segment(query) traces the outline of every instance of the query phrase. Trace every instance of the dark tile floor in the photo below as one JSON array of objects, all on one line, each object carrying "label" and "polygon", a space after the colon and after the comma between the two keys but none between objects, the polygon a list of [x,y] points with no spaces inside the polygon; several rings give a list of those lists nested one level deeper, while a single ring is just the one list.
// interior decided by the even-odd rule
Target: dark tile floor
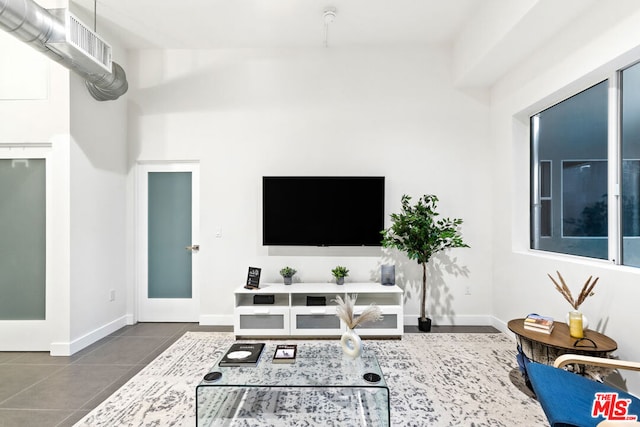
[{"label": "dark tile floor", "polygon": [[208,327],[185,323],[140,323],[121,329],[77,353],[68,357],[51,357],[47,352],[0,352],[0,427],[24,426],[71,426],[119,388],[187,331],[231,331],[233,327]]},{"label": "dark tile floor", "polygon": [[[0,352],[0,427],[26,426],[51,427],[71,426],[119,388],[187,331],[231,331],[233,327],[216,327],[185,323],[139,323],[121,329],[70,357],[52,357],[46,352]],[[499,332],[491,327],[442,326],[432,328],[432,332]],[[405,333],[418,332],[417,327],[406,326]]]}]

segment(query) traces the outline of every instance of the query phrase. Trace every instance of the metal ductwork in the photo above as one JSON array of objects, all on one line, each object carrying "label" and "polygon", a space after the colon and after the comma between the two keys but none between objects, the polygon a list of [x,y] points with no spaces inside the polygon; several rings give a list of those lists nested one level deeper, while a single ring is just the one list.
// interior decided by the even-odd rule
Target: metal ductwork
[{"label": "metal ductwork", "polygon": [[[110,47],[91,31],[86,28],[67,11],[58,9],[50,11],[41,7],[32,0],[0,0],[0,27],[22,41],[84,78],[90,94],[98,101],[115,100],[128,91],[128,85],[123,67],[111,61]],[[75,37],[79,39],[79,44],[74,41]]]}]

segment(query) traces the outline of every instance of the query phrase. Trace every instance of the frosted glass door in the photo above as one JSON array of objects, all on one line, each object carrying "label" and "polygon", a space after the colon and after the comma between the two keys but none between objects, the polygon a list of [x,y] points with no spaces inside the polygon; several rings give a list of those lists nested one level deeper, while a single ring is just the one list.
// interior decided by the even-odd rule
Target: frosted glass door
[{"label": "frosted glass door", "polygon": [[199,168],[197,164],[185,163],[168,164],[140,165],[141,172],[138,179],[139,233],[138,264],[139,278],[138,293],[139,297],[138,310],[138,319],[142,321],[186,321],[191,322],[199,320],[199,293],[197,284],[198,222],[199,201],[198,196]]},{"label": "frosted glass door", "polygon": [[0,159],[0,320],[45,320],[45,255],[45,159]]},{"label": "frosted glass door", "polygon": [[191,198],[192,176],[190,172],[149,172],[148,180],[148,298],[192,298],[192,275],[191,254],[186,248],[190,246],[192,241],[191,228]]}]

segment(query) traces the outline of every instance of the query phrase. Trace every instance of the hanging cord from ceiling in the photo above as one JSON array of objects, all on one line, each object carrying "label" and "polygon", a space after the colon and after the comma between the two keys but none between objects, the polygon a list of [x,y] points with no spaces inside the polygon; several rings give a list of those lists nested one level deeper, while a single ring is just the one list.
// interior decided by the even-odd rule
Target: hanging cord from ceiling
[{"label": "hanging cord from ceiling", "polygon": [[325,48],[328,47],[328,41],[329,25],[335,21],[336,15],[336,10],[332,8],[326,9],[323,13],[323,21],[324,25],[323,38],[324,42],[323,43]]}]

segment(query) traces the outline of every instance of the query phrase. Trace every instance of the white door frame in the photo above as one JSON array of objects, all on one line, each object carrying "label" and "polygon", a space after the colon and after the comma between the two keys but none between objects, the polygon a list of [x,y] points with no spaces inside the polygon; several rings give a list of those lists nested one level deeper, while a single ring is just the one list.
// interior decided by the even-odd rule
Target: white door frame
[{"label": "white door frame", "polygon": [[167,162],[138,162],[136,173],[136,304],[135,320],[140,321],[163,322],[199,322],[200,309],[199,255],[197,251],[192,252],[192,299],[167,298],[150,300],[147,296],[148,266],[147,222],[148,218],[148,183],[147,176],[149,172],[192,172],[192,244],[199,244],[200,232],[199,228],[200,198],[200,185],[199,162],[195,161]]}]

